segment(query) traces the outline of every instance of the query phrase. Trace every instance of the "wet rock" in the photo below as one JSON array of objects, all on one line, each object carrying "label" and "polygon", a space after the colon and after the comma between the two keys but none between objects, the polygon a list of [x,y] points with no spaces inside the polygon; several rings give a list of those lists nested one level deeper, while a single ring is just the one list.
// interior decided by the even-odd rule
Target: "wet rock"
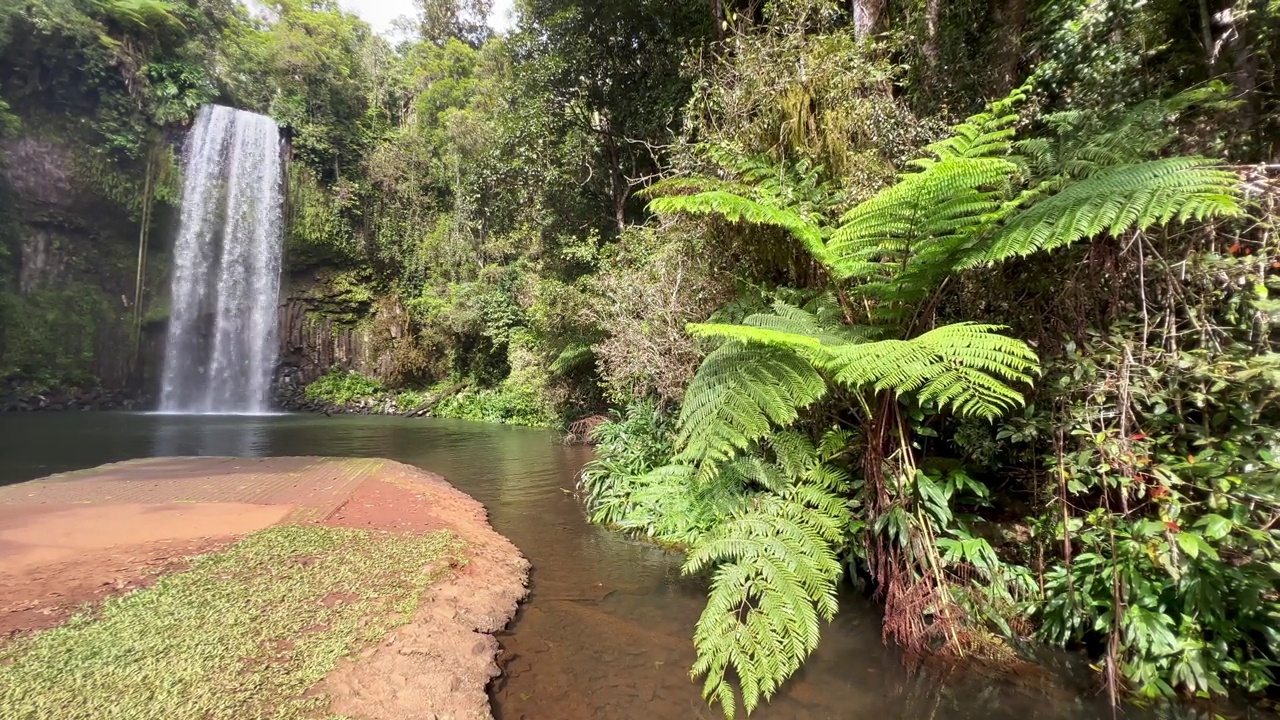
[{"label": "wet rock", "polygon": [[138,393],[126,390],[97,387],[80,388],[76,387],[54,388],[38,387],[18,379],[0,380],[0,412],[55,412],[141,409],[149,406],[150,399]]}]

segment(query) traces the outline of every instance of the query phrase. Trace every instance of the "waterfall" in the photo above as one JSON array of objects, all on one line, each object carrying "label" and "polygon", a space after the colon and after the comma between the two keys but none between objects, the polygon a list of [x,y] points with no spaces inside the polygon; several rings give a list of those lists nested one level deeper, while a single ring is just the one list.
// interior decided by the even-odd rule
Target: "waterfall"
[{"label": "waterfall", "polygon": [[202,107],[187,143],[180,231],[173,252],[172,297],[159,409],[167,413],[259,413],[269,410],[269,393],[277,350],[278,299],[280,287],[283,211],[281,142],[278,127],[269,117],[220,106]]}]

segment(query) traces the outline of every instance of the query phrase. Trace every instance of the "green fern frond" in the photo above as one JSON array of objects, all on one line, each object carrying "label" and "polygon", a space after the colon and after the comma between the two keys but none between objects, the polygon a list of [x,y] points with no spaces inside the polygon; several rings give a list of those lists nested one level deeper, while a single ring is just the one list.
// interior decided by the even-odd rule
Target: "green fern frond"
[{"label": "green fern frond", "polygon": [[1022,404],[1022,395],[1011,386],[1029,384],[1038,367],[1036,354],[1024,342],[999,334],[1000,326],[971,323],[958,323],[937,328],[909,340],[890,340],[846,346],[838,350],[833,358],[822,363],[822,367],[833,374],[836,381],[846,387],[890,392],[898,396],[910,395],[920,401],[951,409],[961,416],[991,418]]},{"label": "green fern frond", "polygon": [[750,508],[735,514],[716,528],[691,552],[684,570],[693,574],[715,566],[708,601],[695,631],[694,642],[699,656],[691,672],[694,677],[705,675],[704,698],[720,704],[728,718],[735,714],[735,692],[728,678],[730,668],[737,676],[745,709],[750,714],[762,700],[770,699],[818,645],[822,621],[831,621],[837,612],[836,583],[842,571],[834,548],[843,542],[848,512],[838,488],[826,488],[809,480],[825,466],[817,449],[800,435],[782,434],[769,441],[779,453],[794,453],[787,468],[777,468],[791,479],[787,487],[756,497]]},{"label": "green fern frond", "polygon": [[823,343],[832,344],[861,341],[871,337],[877,332],[872,328],[843,325],[837,322],[822,319],[816,314],[783,302],[777,302],[772,313],[762,313],[750,315],[743,321],[744,325],[791,334],[808,336]]},{"label": "green fern frond", "polygon": [[657,468],[637,479],[635,488],[628,499],[631,508],[614,523],[620,529],[639,532],[662,542],[685,546],[693,545],[724,518],[732,515],[743,507],[747,497],[745,486],[741,478],[725,473],[708,477],[700,476],[694,467],[683,465],[670,465]]},{"label": "green fern frond", "polygon": [[990,104],[985,111],[969,117],[963,122],[953,127],[948,137],[926,146],[925,150],[939,159],[997,157],[1006,155],[1015,134],[1014,126],[1020,118],[1014,111],[1014,107],[1026,99],[1026,87],[1016,89],[1007,96]]},{"label": "green fern frond", "polygon": [[678,443],[683,449],[681,460],[701,465],[727,460],[756,440],[769,434],[775,426],[789,426],[798,418],[798,411],[824,396],[827,389],[825,382],[812,365],[794,354],[764,346],[731,340],[711,352],[703,362],[687,389],[678,423]]},{"label": "green fern frond", "polygon": [[753,186],[746,183],[724,180],[700,175],[666,178],[638,191],[636,195],[646,198],[654,198],[695,194],[705,192],[716,191],[727,192],[745,196],[753,193]]},{"label": "green fern frond", "polygon": [[827,265],[826,248],[822,241],[822,231],[818,226],[797,212],[747,198],[742,195],[722,190],[713,190],[690,195],[675,195],[656,198],[649,203],[650,210],[660,214],[684,213],[719,216],[731,222],[743,221],[754,224],[778,227],[788,231],[795,238],[822,264]]},{"label": "green fern frond", "polygon": [[1116,236],[1135,230],[1140,231],[1165,223],[1238,216],[1241,212],[1238,178],[1232,173],[1215,169],[1211,160],[1194,157],[1176,157],[1103,169],[1032,205],[1015,216],[978,250],[972,253],[960,263],[961,267],[971,267],[1056,248],[1106,233]]},{"label": "green fern frond", "polygon": [[912,259],[913,254],[930,250],[927,245],[961,240],[991,221],[991,217],[1001,206],[995,190],[1007,184],[1009,176],[1016,168],[1009,160],[1002,158],[972,158],[957,157],[926,163],[920,172],[907,175],[899,182],[860,204],[844,216],[842,226],[833,233],[827,245],[834,273],[843,278],[864,278],[896,273]]},{"label": "green fern frond", "polygon": [[594,358],[594,351],[591,345],[578,343],[570,345],[563,350],[549,366],[549,370],[556,375],[565,375],[581,367]]},{"label": "green fern frond", "polygon": [[[689,331],[697,337],[711,337],[792,354],[806,366],[828,373],[839,385],[854,390],[888,391],[898,396],[908,395],[970,417],[994,417],[1022,404],[1022,395],[1010,385],[1029,384],[1038,367],[1036,355],[1024,342],[999,334],[1000,326],[971,323],[959,323],[940,327],[909,340],[890,340],[832,345],[814,337],[757,327],[719,324],[690,325]],[[726,437],[748,437],[748,428],[720,428]],[[739,416],[730,412],[715,417],[721,423],[735,423]],[[761,437],[767,432],[754,425],[750,429],[750,439]],[[755,387],[745,392],[760,392]]]}]

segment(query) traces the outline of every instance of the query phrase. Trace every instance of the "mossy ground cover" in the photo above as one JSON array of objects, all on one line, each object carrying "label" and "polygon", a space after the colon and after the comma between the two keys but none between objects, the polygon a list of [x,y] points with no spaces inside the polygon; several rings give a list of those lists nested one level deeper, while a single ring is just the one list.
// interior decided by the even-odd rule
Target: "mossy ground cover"
[{"label": "mossy ground cover", "polygon": [[464,561],[464,543],[446,530],[426,535],[400,535],[347,529],[284,526],[253,534],[226,552],[198,558],[189,570],[163,578],[150,588],[106,601],[100,609],[82,614],[64,626],[0,647],[0,718],[30,720],[119,719],[138,720],[272,718],[278,720],[327,716],[325,697],[305,695],[343,657],[359,647],[380,641],[395,627],[409,621],[427,587]]}]

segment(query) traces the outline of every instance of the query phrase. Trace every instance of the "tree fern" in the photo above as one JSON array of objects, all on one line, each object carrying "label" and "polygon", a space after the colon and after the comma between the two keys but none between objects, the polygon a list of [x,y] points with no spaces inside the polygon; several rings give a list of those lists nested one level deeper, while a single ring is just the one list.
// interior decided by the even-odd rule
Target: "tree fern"
[{"label": "tree fern", "polygon": [[823,397],[827,390],[826,382],[810,363],[790,352],[743,342],[726,342],[707,356],[686,391],[678,425],[678,442],[683,449],[681,457],[700,465],[728,460],[736,451],[745,449],[754,441],[769,434],[775,427],[792,425],[798,417],[798,411]]},{"label": "tree fern", "polygon": [[770,484],[779,483],[772,491],[756,495],[749,507],[733,514],[702,539],[690,554],[684,572],[697,573],[714,567],[707,606],[698,622],[694,638],[699,657],[691,674],[705,677],[704,697],[719,702],[728,717],[733,718],[737,699],[728,675],[731,667],[737,678],[748,714],[764,699],[769,699],[798,668],[818,644],[822,622],[833,619],[837,611],[836,584],[842,570],[835,551],[844,542],[849,514],[841,494],[848,479],[825,462],[827,457],[800,435],[783,433],[770,442],[777,462],[738,463],[730,472],[767,476]]},{"label": "tree fern", "polygon": [[961,263],[961,267],[998,262],[1014,257],[1050,250],[1103,234],[1115,236],[1173,222],[1238,216],[1241,212],[1238,178],[1232,173],[1216,169],[1212,160],[1194,157],[1175,157],[1102,169],[1033,204],[1013,217]]},{"label": "tree fern", "polygon": [[[701,324],[688,327],[694,336],[728,341],[708,357],[690,385],[678,426],[680,442],[686,446],[685,456],[696,462],[721,462],[760,438],[795,421],[799,410],[825,395],[824,376],[849,390],[909,395],[968,417],[994,417],[1022,403],[1022,396],[1013,386],[1029,383],[1036,368],[1036,357],[1026,344],[999,334],[999,326],[965,323],[947,325],[908,340],[894,339],[866,342],[844,340],[833,331],[793,332],[776,329],[756,315],[754,325]],[[796,327],[800,311],[789,309],[791,327]]]},{"label": "tree fern", "polygon": [[[852,393],[865,441],[861,552],[881,582],[898,625],[889,634],[922,649],[933,631],[919,616],[922,602],[944,615],[953,604],[940,570],[938,530],[953,518],[945,501],[928,504],[902,406],[935,408],[966,417],[994,418],[1022,404],[1021,390],[1037,374],[1037,357],[1024,342],[1000,334],[999,326],[960,322],[930,329],[938,290],[956,272],[1107,234],[1117,235],[1162,224],[1236,215],[1240,200],[1235,178],[1202,158],[1147,159],[1161,141],[1136,119],[1094,139],[1015,139],[1017,92],[957,126],[894,184],[845,212],[836,224],[825,220],[836,203],[796,202],[762,170],[738,171],[734,182],[684,183],[650,205],[659,213],[694,213],[784,228],[831,271],[840,312],[816,313],[783,304],[738,324],[706,323],[689,326],[692,335],[717,343],[689,385],[677,427],[683,477],[705,482],[717,480],[755,492],[750,503],[700,541],[689,559],[689,571],[715,566],[710,598],[694,638],[699,654],[694,674],[706,674],[705,693],[732,715],[734,693],[725,676],[731,667],[737,674],[748,711],[777,690],[814,648],[821,619],[834,612],[835,542],[851,519],[838,487],[816,465],[788,461],[807,452],[787,449],[801,411],[826,396],[829,383]],[[935,520],[907,521],[921,515],[920,502],[938,511]],[[767,460],[752,452],[763,445],[773,457]],[[1062,128],[1083,120],[1059,116]]]}]

